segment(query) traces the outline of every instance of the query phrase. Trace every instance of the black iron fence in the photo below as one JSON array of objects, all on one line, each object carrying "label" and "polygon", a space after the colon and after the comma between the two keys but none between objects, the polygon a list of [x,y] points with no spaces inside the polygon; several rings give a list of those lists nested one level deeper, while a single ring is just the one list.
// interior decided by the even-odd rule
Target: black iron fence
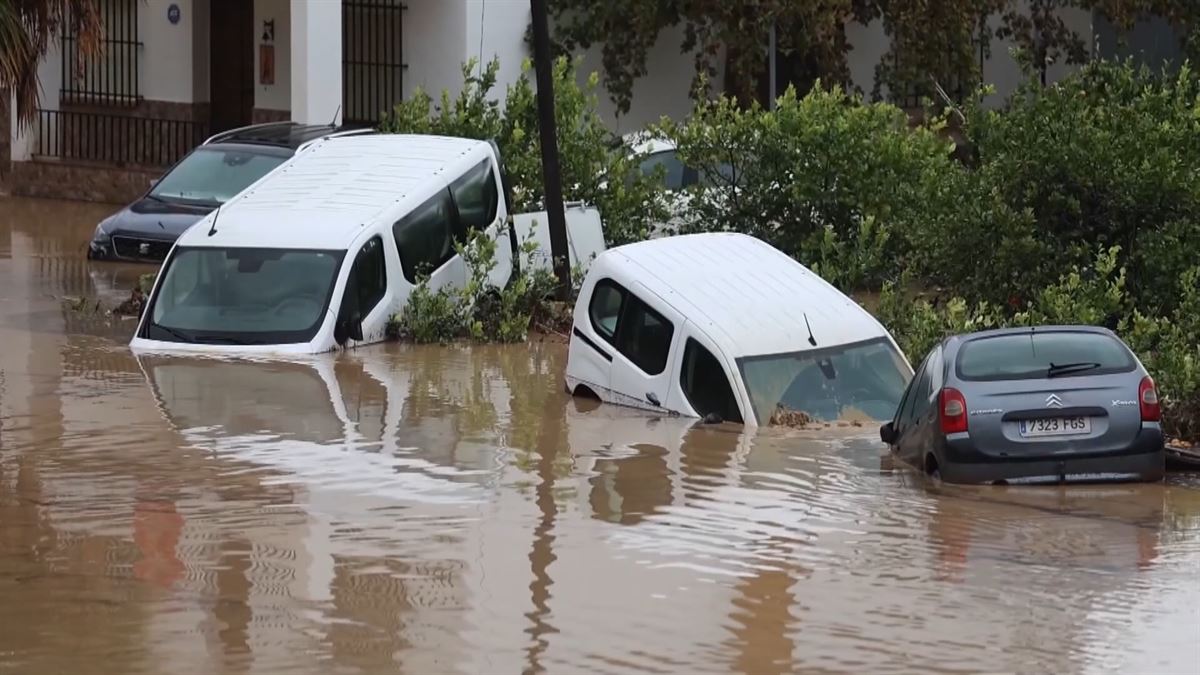
[{"label": "black iron fence", "polygon": [[86,58],[80,58],[78,41],[75,34],[68,30],[62,33],[62,100],[67,101],[111,105],[134,105],[140,100],[139,79],[139,52],[142,45],[138,35],[138,8],[141,0],[100,0],[97,4],[101,22],[100,52]]},{"label": "black iron fence", "polygon": [[402,57],[402,33],[403,13],[407,8],[401,0],[343,0],[343,118],[347,124],[372,125],[380,121],[381,113],[390,111],[403,97],[403,73],[406,67]]},{"label": "black iron fence", "polygon": [[94,112],[39,110],[39,120],[37,156],[89,161],[121,166],[145,166],[154,167],[170,165],[206,139],[207,125],[195,121],[145,118]]}]

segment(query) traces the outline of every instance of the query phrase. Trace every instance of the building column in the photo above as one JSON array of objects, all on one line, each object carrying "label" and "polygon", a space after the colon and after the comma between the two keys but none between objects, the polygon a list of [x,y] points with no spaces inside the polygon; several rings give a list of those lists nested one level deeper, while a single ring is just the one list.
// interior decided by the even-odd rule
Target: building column
[{"label": "building column", "polygon": [[304,123],[340,123],[342,116],[343,87],[342,78],[342,0],[291,0],[291,114],[293,121]]}]

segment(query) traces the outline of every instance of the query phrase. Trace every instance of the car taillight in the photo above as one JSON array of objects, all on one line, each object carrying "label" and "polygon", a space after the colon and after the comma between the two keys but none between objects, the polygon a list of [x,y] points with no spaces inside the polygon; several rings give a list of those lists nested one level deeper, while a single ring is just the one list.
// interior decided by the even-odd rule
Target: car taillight
[{"label": "car taillight", "polygon": [[968,428],[967,412],[965,399],[961,392],[952,388],[943,388],[939,395],[939,404],[940,420],[942,432],[946,434],[967,432]]},{"label": "car taillight", "polygon": [[1153,379],[1147,376],[1142,379],[1139,386],[1139,403],[1142,421],[1153,422],[1161,421],[1161,408]]}]

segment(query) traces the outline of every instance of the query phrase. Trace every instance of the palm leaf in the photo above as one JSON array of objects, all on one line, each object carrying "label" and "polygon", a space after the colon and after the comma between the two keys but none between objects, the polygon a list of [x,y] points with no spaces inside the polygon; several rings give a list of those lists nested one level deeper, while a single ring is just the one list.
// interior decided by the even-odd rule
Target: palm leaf
[{"label": "palm leaf", "polygon": [[0,96],[14,95],[17,126],[28,126],[35,117],[39,106],[41,90],[37,72],[39,63],[55,40],[66,31],[75,34],[79,46],[77,68],[82,66],[83,60],[98,53],[102,28],[96,0],[0,0]]}]

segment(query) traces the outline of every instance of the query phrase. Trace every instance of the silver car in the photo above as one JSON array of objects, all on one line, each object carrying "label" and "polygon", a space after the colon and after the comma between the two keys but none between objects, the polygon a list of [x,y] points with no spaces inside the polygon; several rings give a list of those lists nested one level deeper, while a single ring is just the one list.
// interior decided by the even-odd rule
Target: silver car
[{"label": "silver car", "polygon": [[906,389],[893,421],[881,427],[880,436],[900,458],[936,478],[954,483],[1056,483],[1074,481],[1158,481],[1164,475],[1165,457],[1159,402],[1153,380],[1127,345],[1108,329],[1078,326],[1050,326],[980,332],[947,338],[928,354]]}]

